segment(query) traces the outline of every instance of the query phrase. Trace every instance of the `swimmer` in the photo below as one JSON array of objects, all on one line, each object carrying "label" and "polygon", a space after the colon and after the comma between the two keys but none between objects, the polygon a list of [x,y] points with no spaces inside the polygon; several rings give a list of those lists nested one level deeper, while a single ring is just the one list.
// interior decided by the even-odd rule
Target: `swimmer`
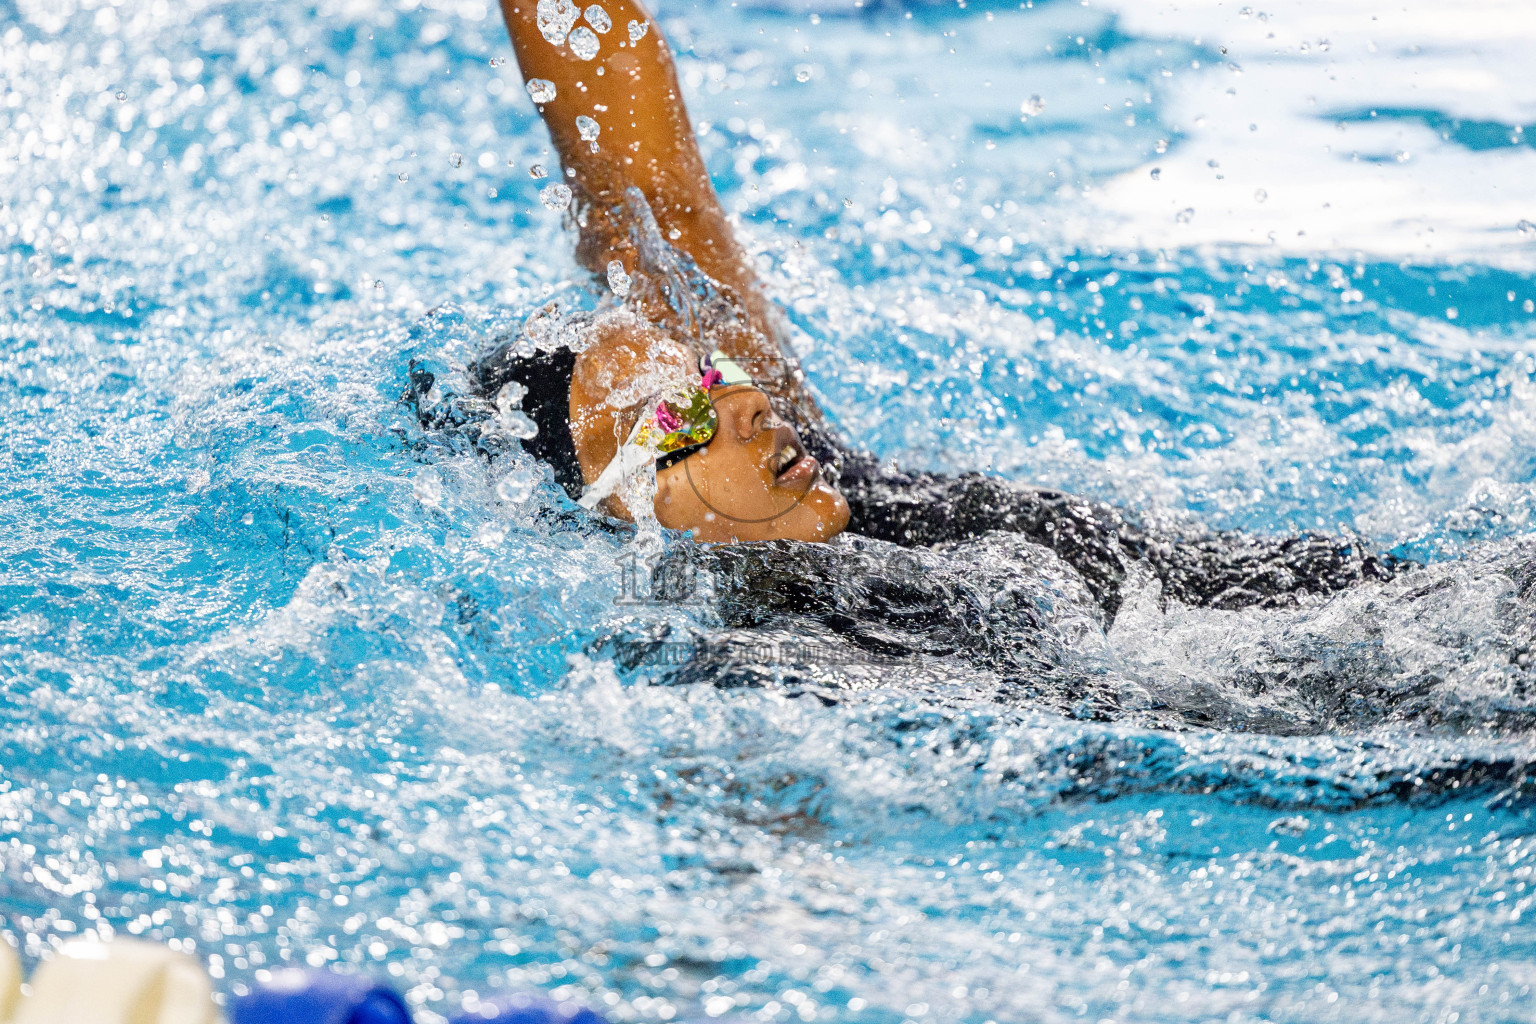
[{"label": "swimmer", "polygon": [[[619,305],[594,319],[579,352],[513,338],[471,366],[471,377],[487,398],[514,381],[526,392],[523,407],[540,429],[524,446],[552,467],[557,480],[583,505],[629,522],[637,517],[626,502],[651,501],[657,522],[706,543],[761,541],[826,542],[846,530],[909,547],[967,540],[997,529],[1022,534],[1052,550],[1081,574],[1109,615],[1119,607],[1121,584],[1133,563],[1144,562],[1162,583],[1164,595],[1188,604],[1230,607],[1277,602],[1395,573],[1394,559],[1367,554],[1359,542],[1312,536],[1270,538],[1156,527],[1105,504],[971,473],[955,477],[899,471],[840,439],[829,426],[786,342],[782,316],[766,293],[719,202],[698,148],[666,37],[640,0],[606,0],[586,16],[568,0],[500,0],[519,67],[557,150],[578,230],[577,261],[611,289]],[[655,488],[634,487],[655,466]]]}]

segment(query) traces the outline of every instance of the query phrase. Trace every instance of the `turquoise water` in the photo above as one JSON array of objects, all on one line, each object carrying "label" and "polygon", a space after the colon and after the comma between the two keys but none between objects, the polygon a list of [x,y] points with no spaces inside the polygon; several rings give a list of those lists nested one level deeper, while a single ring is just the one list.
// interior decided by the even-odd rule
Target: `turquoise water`
[{"label": "turquoise water", "polygon": [[198,953],[232,993],[283,963],[346,964],[393,977],[429,1022],[498,987],[537,985],[586,1001],[620,1020],[1505,1022],[1535,1019],[1531,802],[1532,507],[1536,492],[1536,208],[1525,53],[1536,31],[1518,4],[1377,11],[1353,3],[1123,8],[1067,3],[815,7],[722,4],[662,8],[712,173],[795,324],[804,365],[845,432],[908,466],[986,470],[1229,528],[1352,530],[1429,566],[1400,580],[1292,609],[1210,612],[1165,605],[1144,581],[1108,625],[1059,569],[1003,544],[922,555],[918,568],[968,626],[921,657],[891,665],[752,663],[684,670],[616,657],[621,641],[819,635],[790,615],[765,634],[724,627],[714,599],[677,605],[624,604],[625,540],[576,515],[521,454],[489,466],[397,405],[411,357],[447,372],[553,295],[588,303],[559,216],[540,205],[530,164],[554,165],[493,10],[482,3],[175,4],[2,0],[0,365],[0,931],[32,961],[81,932],[151,936]]}]

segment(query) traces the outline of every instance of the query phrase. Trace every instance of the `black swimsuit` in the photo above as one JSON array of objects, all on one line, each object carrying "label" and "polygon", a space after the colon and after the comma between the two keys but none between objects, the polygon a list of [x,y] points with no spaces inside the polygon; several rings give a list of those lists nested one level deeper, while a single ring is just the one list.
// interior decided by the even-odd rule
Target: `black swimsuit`
[{"label": "black swimsuit", "polygon": [[[1135,564],[1142,561],[1162,585],[1163,595],[1187,605],[1224,608],[1285,604],[1301,594],[1326,594],[1365,580],[1388,579],[1407,565],[1390,555],[1371,554],[1360,540],[1311,535],[1266,537],[1153,524],[1108,504],[974,473],[951,476],[925,472],[905,472],[844,444],[812,424],[797,424],[809,451],[823,463],[850,505],[850,532],[910,548],[970,540],[996,530],[1019,535],[1048,548],[1079,573],[1108,617],[1121,606],[1121,587]],[[529,354],[525,339],[507,339],[468,368],[469,381],[477,394],[479,414],[459,401],[441,402],[426,414],[419,399],[432,388],[433,374],[413,367],[408,398],[426,426],[444,426],[485,415],[490,400],[508,382],[517,381],[527,389],[522,408],[538,427],[537,436],[522,442],[526,450],[551,466],[555,479],[574,501],[584,486],[569,428],[569,389],[575,354],[563,348]]]}]

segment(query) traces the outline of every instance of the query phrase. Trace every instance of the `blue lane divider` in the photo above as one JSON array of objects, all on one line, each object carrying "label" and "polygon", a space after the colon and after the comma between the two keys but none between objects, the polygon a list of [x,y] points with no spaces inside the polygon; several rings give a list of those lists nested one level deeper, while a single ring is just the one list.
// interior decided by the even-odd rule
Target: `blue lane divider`
[{"label": "blue lane divider", "polygon": [[399,995],[392,988],[366,977],[319,970],[295,970],[277,973],[270,983],[234,1001],[231,1017],[232,1024],[412,1024],[409,1012]]},{"label": "blue lane divider", "polygon": [[593,1011],[573,1003],[560,1003],[532,992],[493,998],[475,1010],[453,1018],[449,1024],[608,1024],[605,1019]]}]

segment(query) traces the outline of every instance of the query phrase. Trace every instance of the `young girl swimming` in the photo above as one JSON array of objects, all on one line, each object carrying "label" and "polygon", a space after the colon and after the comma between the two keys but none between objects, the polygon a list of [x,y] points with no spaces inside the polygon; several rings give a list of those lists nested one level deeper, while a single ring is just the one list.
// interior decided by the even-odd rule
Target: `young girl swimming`
[{"label": "young girl swimming", "polygon": [[829,427],[785,339],[782,316],[765,293],[714,192],[684,106],[673,58],[663,34],[639,0],[605,0],[581,11],[569,0],[501,0],[522,75],[556,146],[569,188],[578,229],[577,258],[619,301],[587,325],[580,351],[513,338],[472,367],[471,377],[487,398],[516,383],[539,432],[524,443],[583,506],[632,522],[648,503],[661,526],[689,532],[698,542],[827,541],[846,530],[907,546],[932,545],[1007,530],[1051,549],[1082,576],[1107,614],[1119,608],[1121,584],[1132,564],[1144,561],[1162,584],[1164,595],[1189,604],[1235,607],[1335,589],[1395,572],[1395,561],[1368,555],[1358,542],[1315,537],[1261,538],[1151,526],[1120,510],[1081,498],[971,474],[954,477],[898,471],[843,441]]}]

